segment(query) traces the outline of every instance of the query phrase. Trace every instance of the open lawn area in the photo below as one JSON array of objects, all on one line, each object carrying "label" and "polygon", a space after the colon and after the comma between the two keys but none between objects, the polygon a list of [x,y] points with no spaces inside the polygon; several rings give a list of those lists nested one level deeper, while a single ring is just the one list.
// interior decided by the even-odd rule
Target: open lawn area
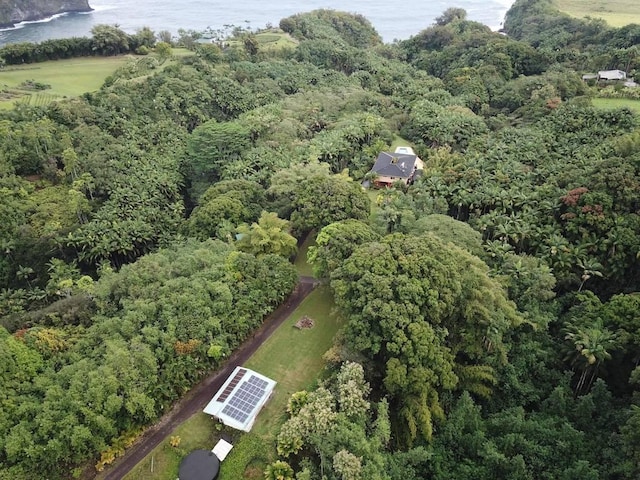
[{"label": "open lawn area", "polygon": [[415,145],[411,142],[403,138],[398,135],[394,135],[394,138],[392,143],[390,147],[390,151],[394,152],[396,148],[400,146],[408,146],[414,149],[415,151]]},{"label": "open lawn area", "polygon": [[555,0],[554,4],[559,10],[575,17],[582,18],[587,16],[604,19],[610,26],[619,27],[633,23],[640,23],[640,2],[637,0]]},{"label": "open lawn area", "polygon": [[[225,432],[233,437],[234,448],[222,465],[219,480],[262,479],[265,466],[275,457],[275,436],[280,426],[286,419],[286,406],[291,393],[312,387],[324,369],[323,354],[331,347],[333,338],[343,324],[343,319],[333,314],[334,302],[329,286],[320,286],[310,294],[292,314],[256,352],[244,366],[276,380],[278,384],[269,402],[259,415],[251,432],[247,434],[224,428]],[[128,480],[149,479],[175,480],[181,459],[193,449],[202,448],[212,449],[220,435],[217,422],[207,415],[199,412],[175,430],[124,478]],[[315,321],[314,328],[299,330],[293,326],[304,314]],[[170,446],[171,437],[180,436],[181,442],[178,448]],[[150,472],[153,457],[154,471]]]},{"label": "open lawn area", "polygon": [[[99,89],[106,77],[113,73],[117,68],[125,64],[132,56],[118,56],[116,57],[86,57],[44,62],[20,66],[8,66],[0,70],[0,91],[8,91],[9,94],[0,94],[0,108],[11,108],[14,102],[24,100],[26,95],[31,95],[31,103],[35,105],[39,101],[45,104],[53,100],[65,97],[71,97]],[[44,90],[25,90],[20,87],[29,81],[33,81],[52,87]]]},{"label": "open lawn area", "polygon": [[295,262],[294,264],[296,268],[298,275],[305,276],[313,276],[313,271],[312,266],[308,263],[307,258],[308,249],[310,245],[315,245],[315,239],[318,232],[312,231],[307,236],[303,244],[299,247]]},{"label": "open lawn area", "polygon": [[[69,97],[75,97],[87,92],[98,90],[103,84],[106,78],[128,62],[146,57],[128,55],[110,57],[83,57],[17,66],[7,66],[0,70],[0,108],[9,109],[17,102],[26,102],[32,105],[45,105],[53,101]],[[195,54],[185,48],[174,48],[172,52],[174,59]],[[40,84],[51,88],[41,89],[29,88],[28,84],[34,85]],[[171,64],[171,60],[161,65],[158,71]]]},{"label": "open lawn area", "polygon": [[[212,449],[220,435],[217,425],[209,415],[199,412],[175,429],[170,436],[164,439],[162,443],[158,446],[124,478],[130,480],[162,479],[175,480],[178,476],[178,471],[180,463],[187,454],[196,449]],[[173,436],[175,441],[179,437],[179,444],[175,447],[170,444]],[[99,474],[98,479],[103,476]]]},{"label": "open lawn area", "polygon": [[616,98],[593,98],[592,102],[595,107],[603,109],[613,109],[618,108],[627,107],[637,114],[640,114],[640,100],[636,100]]}]

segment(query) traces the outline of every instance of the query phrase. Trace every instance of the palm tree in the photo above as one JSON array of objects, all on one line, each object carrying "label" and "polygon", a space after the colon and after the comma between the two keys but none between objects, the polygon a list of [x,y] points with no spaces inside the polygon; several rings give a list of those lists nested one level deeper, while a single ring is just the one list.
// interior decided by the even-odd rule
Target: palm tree
[{"label": "palm tree", "polygon": [[595,276],[599,277],[603,277],[601,271],[603,267],[600,263],[594,260],[578,260],[577,266],[582,269],[581,282],[578,291],[579,292],[581,291],[586,281]]},{"label": "palm tree", "polygon": [[564,360],[570,361],[574,370],[582,370],[575,390],[576,396],[582,392],[588,391],[596,377],[599,369],[602,363],[611,358],[611,351],[616,349],[619,344],[617,334],[603,327],[602,322],[600,319],[593,325],[585,328],[573,325],[569,325],[566,330],[565,340],[569,342],[569,350]]}]

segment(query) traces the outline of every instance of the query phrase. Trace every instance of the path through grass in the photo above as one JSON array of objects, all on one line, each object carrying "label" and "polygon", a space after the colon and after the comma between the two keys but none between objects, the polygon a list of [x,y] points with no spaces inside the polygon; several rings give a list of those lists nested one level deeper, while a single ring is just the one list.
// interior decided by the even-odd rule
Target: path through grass
[{"label": "path through grass", "polygon": [[[222,465],[219,480],[262,479],[264,468],[275,457],[275,437],[280,425],[286,420],[286,406],[291,393],[312,387],[324,368],[322,356],[331,346],[333,338],[343,324],[343,319],[333,314],[334,303],[332,294],[328,286],[320,286],[310,294],[292,314],[254,354],[245,365],[277,381],[276,389],[269,402],[259,415],[251,432],[246,434],[224,429],[234,437],[234,448]],[[217,422],[207,415],[198,413],[177,428],[124,478],[128,480],[176,480],[180,460],[191,450],[199,448],[212,449],[220,435]],[[315,321],[314,329],[297,330],[293,325],[305,314]],[[171,436],[181,436],[181,446],[176,449],[170,445]],[[152,456],[154,460],[154,473],[150,470]]]},{"label": "path through grass", "polygon": [[[178,476],[178,471],[180,463],[187,454],[196,449],[205,449],[210,450],[215,444],[219,438],[219,431],[209,415],[199,412],[175,429],[170,436],[166,438],[124,478],[128,480],[144,480],[158,479],[175,480]],[[173,436],[181,438],[178,447],[173,447],[170,442]]]},{"label": "path through grass", "polygon": [[619,27],[633,23],[640,23],[640,3],[636,0],[555,0],[555,5],[559,10],[575,17],[582,18],[589,16],[595,18],[603,18],[610,26]]}]

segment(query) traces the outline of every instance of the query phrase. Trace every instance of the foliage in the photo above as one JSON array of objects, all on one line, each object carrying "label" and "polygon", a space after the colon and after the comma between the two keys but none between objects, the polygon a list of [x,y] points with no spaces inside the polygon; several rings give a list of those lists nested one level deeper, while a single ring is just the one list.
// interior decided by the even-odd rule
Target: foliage
[{"label": "foliage", "polygon": [[288,233],[288,228],[289,222],[278,218],[277,214],[270,212],[263,212],[258,221],[250,226],[245,224],[238,227],[238,239],[236,243],[236,248],[241,251],[252,254],[258,257],[269,254],[274,254],[289,258],[296,254],[297,246],[297,242],[295,238]]},{"label": "foliage", "polygon": [[383,373],[385,391],[389,393],[398,416],[395,425],[403,435],[402,441],[410,445],[419,435],[431,439],[434,420],[443,418],[443,412],[438,399],[443,392],[455,388],[459,380],[454,371],[456,362],[471,364],[486,362],[489,357],[504,355],[503,334],[520,320],[514,309],[506,299],[500,285],[488,277],[486,266],[468,253],[450,244],[446,245],[433,236],[407,237],[398,234],[362,245],[331,275],[331,285],[336,295],[336,303],[350,318],[346,334],[347,341],[355,350],[363,353]]},{"label": "foliage", "polygon": [[[292,267],[278,257],[267,256],[262,260],[213,243],[188,242],[143,258],[117,272],[105,272],[95,287],[95,299],[99,310],[93,324],[66,347],[44,330],[28,330],[24,345],[6,334],[2,339],[19,348],[2,364],[11,369],[12,362],[26,355],[37,356],[38,342],[47,341],[47,368],[40,371],[40,363],[32,357],[20,370],[33,378],[33,388],[28,391],[5,389],[8,396],[2,404],[13,405],[2,422],[4,445],[3,463],[37,471],[45,464],[52,475],[58,475],[64,468],[102,450],[121,432],[152,420],[214,364],[207,354],[208,345],[213,342],[232,350],[296,285],[296,275]],[[17,410],[33,412],[20,422]],[[2,378],[22,378],[7,371]]]},{"label": "foliage", "polygon": [[[631,76],[640,66],[638,25],[615,29],[598,20],[573,18],[559,13],[549,0],[517,0],[507,15],[504,36],[468,19],[463,9],[449,8],[432,25],[408,40],[384,46],[370,23],[358,15],[321,9],[283,19],[280,26],[297,40],[285,49],[268,49],[263,34],[241,32],[228,49],[220,33],[213,45],[195,45],[202,32],[180,31],[180,42],[196,54],[171,57],[170,34],[159,45],[149,28],[130,35],[116,26],[96,25],[92,38],[9,45],[0,49],[0,63],[9,65],[75,57],[155,51],[139,59],[92,60],[89,74],[64,62],[3,72],[17,84],[28,79],[53,86],[39,106],[22,103],[0,116],[0,478],[66,477],[87,459],[114,459],[131,433],[153,421],[211,368],[215,368],[292,289],[298,278],[284,257],[294,251],[294,237],[317,231],[317,245],[308,252],[317,274],[331,283],[346,328],[325,358],[330,362],[320,389],[294,397],[279,447],[298,478],[461,478],[637,478],[638,334],[640,153],[637,116],[628,108],[593,108],[590,96],[633,96],[619,87],[590,87],[581,74],[619,68]],[[421,177],[409,186],[366,193],[356,181],[369,172],[373,159],[402,134],[425,162]],[[303,348],[319,362],[321,350],[340,322],[327,322],[324,341]],[[249,453],[268,463],[269,441]],[[312,303],[328,310],[332,302],[326,291]],[[75,78],[62,82],[52,76],[65,69]],[[287,347],[272,359],[288,366]],[[240,461],[230,477],[245,475]],[[112,72],[100,89],[97,78]]]}]

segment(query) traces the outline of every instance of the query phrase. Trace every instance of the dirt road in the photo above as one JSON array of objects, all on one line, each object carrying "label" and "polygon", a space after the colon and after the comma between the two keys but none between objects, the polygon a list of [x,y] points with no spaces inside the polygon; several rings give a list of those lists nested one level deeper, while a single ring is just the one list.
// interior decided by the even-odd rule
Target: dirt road
[{"label": "dirt road", "polygon": [[[202,410],[237,365],[243,365],[257,349],[300,304],[317,284],[317,280],[312,277],[300,277],[297,287],[287,300],[270,315],[252,337],[247,339],[230,357],[221,368],[198,384],[152,427],[148,428],[126,454],[109,467],[103,480],[120,480],[161,442],[173,429],[197,412]],[[97,474],[93,474],[90,478],[95,478]]]}]

